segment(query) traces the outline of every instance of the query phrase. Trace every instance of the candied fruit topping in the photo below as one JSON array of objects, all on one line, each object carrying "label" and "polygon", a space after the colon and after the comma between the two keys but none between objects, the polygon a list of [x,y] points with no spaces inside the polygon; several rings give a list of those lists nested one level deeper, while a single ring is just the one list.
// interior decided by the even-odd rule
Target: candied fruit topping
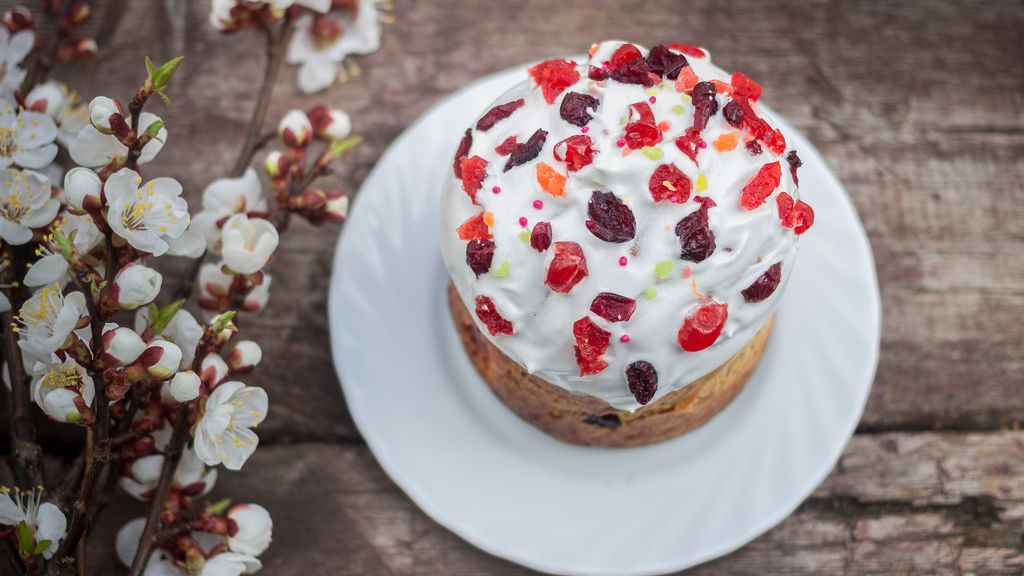
[{"label": "candied fruit topping", "polygon": [[586,259],[581,247],[577,242],[554,242],[554,256],[547,270],[545,282],[553,291],[565,294],[570,292],[572,288],[588,275]]},{"label": "candied fruit topping", "polygon": [[779,162],[772,162],[761,167],[756,175],[744,185],[741,195],[741,204],[744,209],[749,210],[753,210],[762,205],[771,193],[778,187],[781,176],[781,168]]},{"label": "candied fruit topping", "polygon": [[602,81],[606,80],[610,77],[607,69],[602,67],[588,66],[588,78],[592,80],[598,81]]},{"label": "candied fruit topping", "polygon": [[567,177],[558,172],[557,170],[544,162],[541,162],[536,165],[536,176],[538,183],[544,191],[556,197],[560,197],[564,195],[564,189]]},{"label": "candied fruit topping", "polygon": [[739,140],[739,135],[734,132],[729,132],[721,135],[715,140],[713,144],[716,150],[721,152],[730,151],[736,148]]},{"label": "candied fruit topping", "polygon": [[698,78],[690,66],[684,66],[677,77],[675,85],[677,91],[686,94],[690,94],[699,81]]},{"label": "candied fruit topping", "polygon": [[813,225],[814,217],[814,213],[811,207],[802,201],[798,200],[789,212],[783,224],[788,228],[792,228],[797,235],[803,234]]},{"label": "candied fruit topping", "polygon": [[657,373],[653,365],[646,361],[640,360],[631,363],[627,366],[626,373],[628,388],[638,403],[645,406],[653,397],[657,391],[658,379]]},{"label": "candied fruit topping", "polygon": [[675,227],[675,233],[679,237],[681,248],[680,258],[684,260],[699,263],[708,258],[716,249],[715,235],[710,226],[708,216],[708,207],[707,203],[701,203],[700,208],[681,219]]},{"label": "candied fruit topping", "polygon": [[686,317],[677,335],[680,347],[685,351],[692,352],[703,350],[711,346],[718,338],[728,317],[728,309],[726,304],[711,300],[700,305]]},{"label": "candied fruit topping", "polygon": [[638,84],[647,87],[654,86],[655,78],[651,76],[651,71],[647,61],[636,46],[627,43],[620,45],[612,55],[608,63],[608,72],[611,79],[628,84]]},{"label": "candied fruit topping", "polygon": [[485,238],[471,240],[467,245],[466,252],[466,262],[477,277],[489,271],[491,266],[495,249],[495,244],[492,240]]},{"label": "candied fruit topping", "polygon": [[676,80],[681,70],[687,66],[687,61],[684,55],[672,51],[663,45],[657,45],[650,50],[646,59],[650,70],[653,73],[671,80]]},{"label": "candied fruit topping", "polygon": [[512,168],[523,164],[537,157],[545,144],[547,133],[544,129],[538,129],[526,142],[519,146],[510,154],[504,169],[505,173]]},{"label": "candied fruit topping", "polygon": [[476,129],[482,131],[487,131],[493,127],[499,121],[509,117],[515,111],[525,105],[525,99],[518,99],[507,103],[498,105],[492,108],[480,118],[476,125]]},{"label": "candied fruit topping", "polygon": [[716,97],[717,90],[714,84],[710,82],[699,82],[694,86],[691,96],[694,112],[693,124],[675,141],[678,148],[692,160],[696,163],[696,159],[700,148],[704,148],[706,145],[700,135],[709,120],[718,111],[718,105]]},{"label": "candied fruit topping", "polygon": [[467,158],[469,150],[472,144],[472,136],[471,129],[467,129],[459,143],[455,156],[453,166],[454,176],[459,179],[462,179],[462,162]]},{"label": "candied fruit topping", "polygon": [[761,85],[748,77],[741,73],[733,73],[731,77],[731,84],[735,95],[741,97],[746,98],[752,101],[757,101],[761,95],[762,91]]},{"label": "candied fruit topping", "polygon": [[697,58],[702,58],[706,56],[706,53],[698,47],[682,43],[673,43],[668,46],[669,49],[680,52],[685,55]]},{"label": "candied fruit topping", "polygon": [[588,205],[588,215],[590,219],[586,223],[587,229],[601,240],[614,243],[620,243],[628,241],[635,237],[636,229],[636,223],[634,215],[631,209],[611,192],[598,190],[593,192]]},{"label": "candied fruit topping", "polygon": [[552,240],[552,228],[550,223],[546,222],[537,222],[534,226],[529,238],[531,247],[538,252],[544,252],[550,247]]},{"label": "candied fruit topping", "polygon": [[536,83],[542,88],[543,98],[551,105],[563,91],[577,82],[581,78],[574,61],[562,59],[554,59],[537,64],[529,69],[529,73]]},{"label": "candied fruit topping", "polygon": [[781,262],[772,265],[747,288],[741,292],[746,302],[753,303],[760,302],[766,299],[774,293],[781,279]]},{"label": "candied fruit topping", "polygon": [[477,316],[484,324],[492,336],[503,335],[512,335],[514,332],[512,323],[503,317],[498,311],[492,299],[486,296],[477,296],[475,310]]},{"label": "candied fruit topping", "polygon": [[473,203],[476,204],[476,194],[482,187],[482,183],[487,175],[487,161],[479,156],[473,156],[463,160],[461,165],[462,183],[463,190],[467,193]]},{"label": "candied fruit topping", "polygon": [[752,139],[746,143],[745,147],[748,151],[752,155],[756,156],[762,153],[762,148],[760,144],[757,140]]},{"label": "candied fruit topping", "polygon": [[513,152],[521,145],[517,140],[516,136],[514,135],[507,138],[494,149],[496,153],[502,156],[508,156]]},{"label": "candied fruit topping", "polygon": [[672,164],[660,164],[649,179],[648,187],[654,201],[658,202],[666,199],[674,203],[684,203],[689,199],[692,188],[692,182],[682,171]]},{"label": "candied fruit topping", "polygon": [[590,95],[577,92],[569,92],[564,97],[561,104],[559,112],[562,119],[569,123],[579,127],[585,127],[593,117],[587,109],[596,111],[600,104],[598,99]]},{"label": "candied fruit topping", "polygon": [[790,169],[791,175],[795,183],[798,184],[797,170],[803,165],[795,150],[791,150],[785,157]]},{"label": "candied fruit topping", "polygon": [[484,212],[475,215],[466,220],[457,230],[460,240],[492,239],[492,236],[489,229],[488,219],[493,223],[493,216],[488,212]]},{"label": "candied fruit topping", "polygon": [[574,350],[581,377],[598,373],[608,366],[603,357],[610,344],[611,333],[599,327],[588,317],[584,317],[573,323],[573,333],[575,340]]},{"label": "candied fruit topping", "polygon": [[590,309],[593,313],[610,322],[622,322],[630,319],[636,308],[637,304],[635,300],[618,294],[607,292],[602,292],[596,296],[591,305]]},{"label": "candied fruit topping", "polygon": [[502,278],[509,276],[511,269],[511,263],[506,259],[493,273],[495,277]]},{"label": "candied fruit topping", "polygon": [[776,199],[780,221],[785,225],[785,224],[794,205],[794,200],[787,192],[781,192]]},{"label": "candied fruit topping", "polygon": [[556,160],[565,162],[569,171],[577,171],[592,163],[595,152],[591,138],[586,135],[574,135],[556,144],[553,150],[553,153]]},{"label": "candied fruit topping", "polygon": [[734,100],[732,100],[726,104],[723,109],[723,116],[730,125],[738,128],[742,126],[743,114],[743,109],[741,105]]},{"label": "candied fruit topping", "polygon": [[758,116],[750,103],[747,99],[741,98],[735,101],[739,102],[743,110],[742,120],[744,129],[757,140],[774,153],[780,155],[785,151],[786,145],[785,138],[779,130],[773,128],[763,119]]},{"label": "candied fruit topping", "polygon": [[652,110],[648,102],[641,101],[630,105],[624,137],[626,144],[633,149],[640,149],[646,146],[654,146],[660,142],[662,138],[661,130],[657,126]]}]

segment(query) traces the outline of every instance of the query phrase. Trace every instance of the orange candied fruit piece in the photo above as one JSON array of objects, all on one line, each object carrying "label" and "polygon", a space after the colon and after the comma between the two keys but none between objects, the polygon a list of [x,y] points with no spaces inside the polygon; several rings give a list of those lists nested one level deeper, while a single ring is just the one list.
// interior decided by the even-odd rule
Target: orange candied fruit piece
[{"label": "orange candied fruit piece", "polygon": [[739,135],[735,132],[727,132],[718,137],[713,144],[716,150],[721,152],[728,151],[735,149],[739,140]]},{"label": "orange candied fruit piece", "polygon": [[457,230],[460,240],[466,241],[468,240],[493,239],[490,229],[494,222],[492,213],[488,212],[485,212],[475,215],[466,220]]},{"label": "orange candied fruit piece", "polygon": [[715,79],[710,81],[715,85],[718,94],[729,94],[733,92],[733,87],[731,84],[724,82],[720,80]]},{"label": "orange candied fruit piece", "polygon": [[689,93],[699,81],[698,78],[690,66],[684,66],[681,70],[677,78],[675,87],[678,92],[682,92]]},{"label": "orange candied fruit piece", "polygon": [[536,174],[537,180],[542,189],[553,196],[560,197],[564,195],[564,188],[567,178],[545,162],[541,162],[536,165]]}]

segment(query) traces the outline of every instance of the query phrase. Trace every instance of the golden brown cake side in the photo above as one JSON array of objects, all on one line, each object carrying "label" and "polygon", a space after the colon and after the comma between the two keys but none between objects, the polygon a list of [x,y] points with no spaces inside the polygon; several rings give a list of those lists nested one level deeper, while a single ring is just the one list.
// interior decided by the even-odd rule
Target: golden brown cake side
[{"label": "golden brown cake side", "polygon": [[568,391],[530,374],[494,346],[478,329],[470,313],[453,287],[449,286],[450,307],[457,330],[475,368],[499,398],[521,418],[563,441],[590,446],[621,447],[651,444],[682,434],[703,424],[727,405],[741,390],[753,372],[764,351],[774,320],[773,315],[740,352],[713,372],[687,386],[672,392],[633,413],[618,409],[595,397]]}]

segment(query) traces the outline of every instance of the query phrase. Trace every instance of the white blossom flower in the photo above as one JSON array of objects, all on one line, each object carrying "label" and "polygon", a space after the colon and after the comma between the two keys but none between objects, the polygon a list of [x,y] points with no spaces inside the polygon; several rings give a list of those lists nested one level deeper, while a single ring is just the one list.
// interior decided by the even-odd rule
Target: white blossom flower
[{"label": "white blossom flower", "polygon": [[182,357],[182,351],[177,345],[166,340],[157,339],[151,342],[139,357],[138,362],[152,378],[159,381],[168,379],[179,369]]},{"label": "white blossom flower", "polygon": [[196,425],[194,433],[196,453],[202,461],[208,465],[224,464],[229,470],[239,470],[255,450],[258,444],[258,437],[253,431],[265,418],[268,406],[268,397],[262,388],[248,386],[236,381],[228,381],[217,387],[206,400],[202,417]]},{"label": "white blossom flower", "polygon": [[9,97],[19,88],[25,77],[26,71],[20,67],[23,60],[33,48],[35,40],[35,33],[30,30],[22,30],[12,35],[5,27],[0,27],[0,97]]},{"label": "white blossom flower", "polygon": [[64,193],[68,206],[79,212],[92,208],[99,208],[101,204],[101,196],[102,180],[93,170],[83,167],[74,167],[64,175]]},{"label": "white blossom flower", "polygon": [[239,19],[245,11],[258,11],[268,6],[277,16],[283,15],[284,11],[294,5],[308,8],[320,12],[326,12],[330,9],[332,4],[331,0],[249,0],[245,1],[233,0],[212,0],[209,21],[213,28],[222,32],[235,30],[239,23]]},{"label": "white blossom flower", "polygon": [[[116,136],[102,133],[90,123],[86,123],[80,129],[75,139],[70,146],[70,153],[74,162],[82,166],[95,168],[111,165],[117,168],[123,166],[127,158],[128,148],[118,140]],[[142,148],[138,161],[139,166],[153,160],[165,144],[167,137],[167,128],[161,128],[155,137]],[[159,116],[146,112],[142,112],[139,117],[138,133],[143,134],[151,124],[160,120]]]},{"label": "white blossom flower", "polygon": [[227,542],[229,550],[258,557],[268,548],[272,540],[273,523],[269,511],[257,504],[237,504],[229,510],[227,516],[236,522],[238,530],[233,536],[229,536]]},{"label": "white blossom flower", "polygon": [[[203,264],[200,269],[197,281],[200,293],[199,302],[200,306],[208,310],[220,311],[228,305],[228,297],[229,289],[233,281],[233,276],[223,273],[224,262]],[[264,271],[262,283],[253,287],[245,297],[240,308],[242,312],[257,313],[264,309],[269,299],[269,291],[273,276]]]},{"label": "white blossom flower", "polygon": [[236,343],[235,345],[227,356],[226,361],[232,372],[247,372],[252,370],[262,361],[262,351],[260,347],[256,342],[248,340],[244,340]]},{"label": "white blossom flower", "polygon": [[292,109],[285,114],[280,121],[277,130],[278,135],[287,146],[294,148],[299,148],[307,146],[312,138],[313,128],[310,119],[303,111],[296,109]]},{"label": "white blossom flower", "polygon": [[138,334],[132,329],[111,323],[107,323],[104,327],[102,338],[100,359],[105,366],[123,366],[133,364],[147,348],[146,344]]},{"label": "white blossom flower", "polygon": [[0,168],[5,168],[13,164],[26,168],[42,168],[50,164],[56,156],[58,149],[54,141],[57,135],[57,128],[53,119],[41,113],[25,110],[18,112],[13,104],[5,99],[0,99]]},{"label": "white blossom flower", "polygon": [[232,271],[242,274],[252,274],[264,267],[279,243],[279,235],[275,226],[269,221],[259,218],[250,218],[244,214],[237,214],[226,221],[222,229],[221,250],[225,263]]},{"label": "white blossom flower", "polygon": [[198,375],[190,370],[177,372],[170,382],[169,388],[171,396],[178,402],[187,402],[193,400],[199,396],[201,381]]},{"label": "white blossom flower", "polygon": [[[192,572],[180,567],[158,549],[152,554],[143,574],[147,576],[238,576],[255,573],[262,568],[261,562],[252,556],[234,552],[220,552],[206,559],[201,566],[196,568],[197,572]],[[119,560],[126,566],[131,566],[145,525],[145,518],[137,518],[124,525],[118,533],[116,539],[116,550]],[[223,537],[193,531],[192,536],[205,548],[207,553],[213,552],[213,548],[223,542]],[[204,542],[209,542],[210,546],[203,545]]]},{"label": "white blossom flower", "polygon": [[82,128],[89,124],[89,113],[87,107],[81,102],[77,93],[68,89],[66,85],[61,84],[60,88],[64,96],[64,105],[54,114],[54,119],[58,125],[58,131],[57,142],[69,151],[77,138]]},{"label": "white blossom flower", "polygon": [[336,140],[345,138],[351,133],[352,127],[351,119],[347,113],[342,110],[328,107],[324,105],[318,105],[310,110],[307,114],[317,136],[329,140]]},{"label": "white blossom flower", "polygon": [[86,369],[70,358],[62,360],[53,354],[48,362],[36,362],[33,371],[34,376],[31,387],[34,402],[52,419],[59,422],[76,423],[91,415],[90,407],[95,396],[95,389],[93,380]]},{"label": "white blossom flower", "polygon": [[[191,313],[184,309],[179,309],[159,334],[152,334],[177,345],[181,351],[182,355],[180,370],[186,370],[191,368],[196,349],[204,331],[202,327]],[[141,307],[136,314],[135,323],[135,330],[140,333],[145,332],[149,324],[149,310]]]},{"label": "white blossom flower", "polygon": [[201,211],[192,218],[191,228],[203,235],[209,250],[216,251],[221,235],[221,226],[231,216],[242,213],[266,213],[268,208],[267,202],[262,193],[262,185],[255,170],[250,167],[239,178],[220,178],[213,181],[203,190]]},{"label": "white blossom flower", "polygon": [[[165,457],[161,454],[155,454],[136,459],[130,467],[129,474],[121,477],[119,483],[122,489],[135,498],[142,501],[150,501],[157,487]],[[174,476],[173,487],[188,493],[192,497],[203,496],[213,489],[217,478],[217,469],[207,469],[192,449],[186,448],[183,452]]]},{"label": "white blossom flower", "polygon": [[162,284],[162,277],[160,273],[153,269],[141,264],[129,264],[118,272],[114,280],[112,289],[117,303],[122,309],[133,310],[153,302],[159,294]]},{"label": "white blossom flower", "polygon": [[159,257],[169,250],[168,241],[180,237],[189,225],[188,203],[181,197],[182,187],[176,180],[164,177],[151,180],[141,187],[141,178],[135,171],[125,168],[109,177],[104,187],[104,191],[109,209],[107,219],[110,227],[136,249]]},{"label": "white blossom flower", "polygon": [[46,286],[37,291],[30,299],[25,302],[15,319],[18,323],[19,345],[33,360],[47,361],[52,353],[62,348],[86,311],[85,296],[80,292],[73,292],[65,296],[60,292],[59,287]]},{"label": "white blossom flower", "polygon": [[42,493],[35,490],[23,491],[16,488],[13,492],[6,487],[0,487],[0,525],[15,527],[22,523],[28,527],[36,545],[45,541],[51,542],[41,553],[44,558],[49,559],[55,554],[66,533],[67,519],[57,506],[48,502],[42,502]]},{"label": "white blossom flower", "polygon": [[[39,246],[36,252],[43,256],[29,268],[24,279],[24,284],[32,288],[48,285],[56,284],[62,287],[70,280],[67,260],[60,253],[52,253],[45,247]],[[87,215],[78,215],[68,212],[59,215],[53,226],[60,231],[72,241],[72,245],[82,254],[87,254],[103,240],[103,235],[96,226],[91,216]],[[97,266],[97,271],[102,274],[104,270],[102,263]]]},{"label": "white blossom flower", "polygon": [[300,90],[309,95],[327,88],[338,79],[340,63],[350,54],[370,54],[380,47],[381,30],[377,2],[373,0],[361,0],[358,4],[355,15],[337,23],[332,23],[327,16],[306,16],[297,20],[295,32],[290,41],[286,56],[288,64],[301,65],[297,80]]},{"label": "white blossom flower", "polygon": [[183,232],[179,237],[167,239],[168,249],[167,254],[174,256],[179,256],[189,258],[198,258],[205,253],[207,246],[206,240],[202,234],[190,228]]},{"label": "white blossom flower", "polygon": [[61,88],[59,83],[52,81],[48,81],[34,87],[25,98],[25,105],[27,109],[44,114],[52,118],[64,107],[66,98],[65,92]]},{"label": "white blossom flower", "polygon": [[48,178],[38,172],[5,168],[0,171],[0,178],[3,188],[0,192],[0,238],[12,245],[21,245],[27,243],[33,236],[32,229],[45,227],[53,221],[60,208],[60,203],[52,197],[52,190]]}]

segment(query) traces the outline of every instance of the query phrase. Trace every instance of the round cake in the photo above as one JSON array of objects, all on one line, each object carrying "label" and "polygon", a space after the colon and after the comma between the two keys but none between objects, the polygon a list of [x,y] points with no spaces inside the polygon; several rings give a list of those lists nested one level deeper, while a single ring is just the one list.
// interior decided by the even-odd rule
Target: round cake
[{"label": "round cake", "polygon": [[729,74],[712,64],[707,50],[683,44],[645,48],[617,40],[593,45],[586,63],[557,58],[530,67],[529,78],[504,94],[463,133],[443,195],[441,234],[443,255],[452,279],[451,311],[470,358],[495,393],[521,417],[562,440],[589,445],[626,446],[656,442],[699,426],[724,407],[741,390],[763,353],[781,292],[792,270],[798,239],[813,223],[813,210],[798,198],[798,156],[758,104],[762,86],[740,73]]}]

